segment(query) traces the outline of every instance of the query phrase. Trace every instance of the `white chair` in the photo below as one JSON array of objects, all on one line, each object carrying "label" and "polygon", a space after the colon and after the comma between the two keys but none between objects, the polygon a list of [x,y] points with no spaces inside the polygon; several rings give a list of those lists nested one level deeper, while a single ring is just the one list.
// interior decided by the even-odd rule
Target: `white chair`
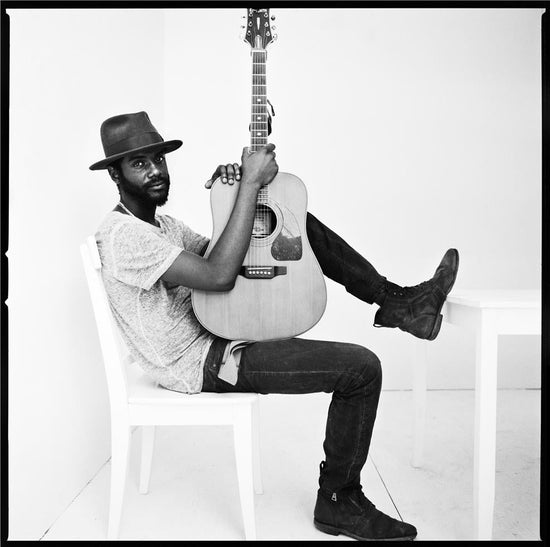
[{"label": "white chair", "polygon": [[258,416],[259,396],[254,393],[202,393],[189,395],[161,388],[144,374],[131,374],[130,363],[135,370],[138,366],[132,363],[109,306],[101,274],[101,264],[95,238],[91,235],[80,248],[96,321],[105,368],[111,409],[111,482],[109,520],[107,538],[113,539],[118,537],[127,472],[131,433],[135,426],[142,426],[141,466],[139,490],[143,495],[148,492],[151,470],[155,429],[156,425],[232,425],[234,430],[234,443],[241,507],[243,516],[245,537],[249,540],[255,539],[254,493],[262,493],[259,456]]}]

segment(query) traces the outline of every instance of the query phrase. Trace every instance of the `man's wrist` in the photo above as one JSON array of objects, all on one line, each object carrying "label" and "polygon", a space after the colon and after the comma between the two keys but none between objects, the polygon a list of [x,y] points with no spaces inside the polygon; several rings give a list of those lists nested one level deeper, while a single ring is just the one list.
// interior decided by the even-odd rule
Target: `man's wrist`
[{"label": "man's wrist", "polygon": [[253,191],[257,193],[261,188],[262,184],[257,182],[257,180],[247,178],[246,176],[245,176],[241,178],[240,185],[241,190],[247,189],[248,190]]}]

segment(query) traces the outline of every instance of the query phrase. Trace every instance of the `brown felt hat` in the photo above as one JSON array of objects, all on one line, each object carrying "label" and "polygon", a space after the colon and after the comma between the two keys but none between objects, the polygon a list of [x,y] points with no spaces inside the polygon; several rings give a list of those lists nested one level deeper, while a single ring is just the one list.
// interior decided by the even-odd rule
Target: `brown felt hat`
[{"label": "brown felt hat", "polygon": [[118,115],[105,120],[101,125],[100,134],[106,158],[95,163],[88,168],[92,170],[106,169],[109,164],[118,159],[131,153],[161,150],[166,153],[176,150],[182,145],[182,140],[175,140],[165,141],[152,124],[147,113],[144,111],[140,112]]}]

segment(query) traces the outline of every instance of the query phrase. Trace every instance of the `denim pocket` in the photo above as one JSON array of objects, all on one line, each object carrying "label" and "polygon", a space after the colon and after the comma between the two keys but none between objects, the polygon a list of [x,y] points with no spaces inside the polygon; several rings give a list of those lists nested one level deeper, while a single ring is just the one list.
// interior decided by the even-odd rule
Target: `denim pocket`
[{"label": "denim pocket", "polygon": [[218,371],[227,345],[230,341],[219,337],[216,337],[212,343],[206,358],[204,366],[205,370],[208,370],[216,372]]}]

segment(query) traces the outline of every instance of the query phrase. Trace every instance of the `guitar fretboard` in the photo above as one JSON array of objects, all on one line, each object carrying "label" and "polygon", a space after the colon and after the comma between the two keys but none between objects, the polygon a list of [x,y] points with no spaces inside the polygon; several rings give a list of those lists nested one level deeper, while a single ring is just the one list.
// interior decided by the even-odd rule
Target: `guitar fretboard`
[{"label": "guitar fretboard", "polygon": [[[268,121],[266,81],[266,51],[253,49],[252,52],[252,93],[250,133],[251,137],[250,144],[250,151],[254,152],[261,148],[266,146],[268,142]],[[261,203],[267,201],[267,185],[260,190],[258,197],[258,202]]]},{"label": "guitar fretboard", "polygon": [[251,143],[250,150],[255,151],[267,144],[268,134],[268,121],[266,91],[266,50],[252,50],[252,89],[251,122],[250,128],[251,136]]}]

